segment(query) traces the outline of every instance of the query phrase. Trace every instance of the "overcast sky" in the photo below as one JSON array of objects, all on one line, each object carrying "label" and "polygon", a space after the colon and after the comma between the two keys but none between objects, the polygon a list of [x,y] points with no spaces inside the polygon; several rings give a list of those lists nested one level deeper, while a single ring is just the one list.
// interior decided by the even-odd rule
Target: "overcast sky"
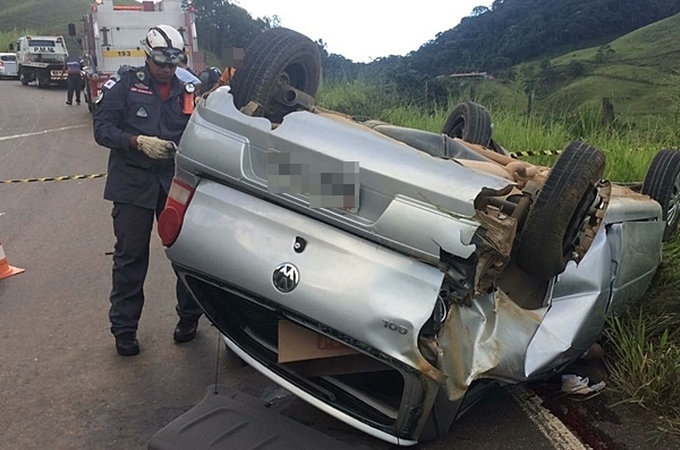
[{"label": "overcast sky", "polygon": [[427,41],[435,38],[436,34],[456,26],[462,18],[469,15],[475,6],[490,6],[493,0],[419,0],[404,2],[385,0],[344,0],[338,1],[326,0],[322,1],[300,0],[234,0],[233,2],[246,9],[254,18],[277,15],[281,21],[281,26],[299,31],[313,40],[323,39],[330,53],[337,53],[356,62],[367,62],[375,58],[392,55],[404,55],[411,51],[416,50]]}]

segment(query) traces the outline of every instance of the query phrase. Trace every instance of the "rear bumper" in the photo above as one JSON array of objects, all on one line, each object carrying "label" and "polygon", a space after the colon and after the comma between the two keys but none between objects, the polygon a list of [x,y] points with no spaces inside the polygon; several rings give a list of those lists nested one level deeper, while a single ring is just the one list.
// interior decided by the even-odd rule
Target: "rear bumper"
[{"label": "rear bumper", "polygon": [[18,74],[15,69],[13,70],[7,70],[7,68],[0,68],[0,77],[18,77]]},{"label": "rear bumper", "polygon": [[[276,323],[279,319],[302,320],[298,314],[275,306],[263,299],[257,299],[224,284],[212,282],[177,265],[172,265],[194,298],[200,303],[208,318],[223,334],[226,344],[242,359],[265,376],[303,400],[341,421],[374,437],[396,445],[409,446],[417,443],[417,437],[428,418],[431,405],[439,389],[438,384],[412,368],[390,358],[379,350],[364,346],[358,347],[384,365],[378,376],[396,385],[390,389],[394,402],[382,402],[359,389],[348,389],[348,379],[372,375],[359,372],[348,376],[314,376],[298,371],[295,367],[277,363]],[[320,324],[308,327],[317,332],[338,336],[337,331]],[[268,303],[266,308],[262,303]]]}]

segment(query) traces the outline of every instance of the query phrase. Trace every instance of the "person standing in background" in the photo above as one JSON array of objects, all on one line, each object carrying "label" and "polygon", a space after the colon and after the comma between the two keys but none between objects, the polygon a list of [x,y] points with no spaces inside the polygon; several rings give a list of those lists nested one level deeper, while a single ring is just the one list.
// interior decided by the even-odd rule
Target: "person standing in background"
[{"label": "person standing in background", "polygon": [[81,72],[82,69],[80,61],[70,60],[65,65],[65,69],[67,72],[67,97],[66,104],[70,106],[72,103],[74,94],[75,94],[76,104],[80,106],[81,100],[81,94],[83,83]]}]

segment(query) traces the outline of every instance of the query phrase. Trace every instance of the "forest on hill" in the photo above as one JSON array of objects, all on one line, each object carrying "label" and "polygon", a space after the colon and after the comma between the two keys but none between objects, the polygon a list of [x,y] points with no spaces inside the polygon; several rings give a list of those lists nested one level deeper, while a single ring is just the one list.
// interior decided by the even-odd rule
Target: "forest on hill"
[{"label": "forest on hill", "polygon": [[429,75],[438,75],[466,71],[498,71],[542,56],[553,56],[611,41],[632,31],[680,12],[680,1],[674,0],[495,0],[490,8],[478,7],[455,27],[439,34],[436,38],[410,54],[408,64],[410,68]]}]

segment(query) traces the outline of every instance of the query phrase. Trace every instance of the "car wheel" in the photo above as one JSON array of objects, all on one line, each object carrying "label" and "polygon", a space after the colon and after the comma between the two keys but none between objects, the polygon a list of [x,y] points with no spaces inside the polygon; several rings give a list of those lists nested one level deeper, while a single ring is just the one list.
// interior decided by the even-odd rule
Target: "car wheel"
[{"label": "car wheel", "polygon": [[680,220],[680,151],[669,149],[664,149],[657,153],[651,163],[642,186],[642,193],[648,195],[655,200],[661,205],[663,212],[663,218],[666,222],[666,226],[664,232],[663,241],[668,241],[676,231]]},{"label": "car wheel", "polygon": [[580,242],[583,227],[587,220],[591,220],[590,211],[598,196],[597,185],[603,175],[606,157],[603,152],[594,147],[582,142],[572,142],[566,147],[552,168],[528,213],[513,249],[516,263],[520,269],[542,280],[549,280],[563,271]]},{"label": "car wheel", "polygon": [[488,147],[491,139],[492,131],[492,123],[490,114],[484,106],[470,101],[466,101],[457,105],[449,115],[442,129],[442,133],[452,138],[459,138],[469,143],[482,145]]},{"label": "car wheel", "polygon": [[312,97],[316,95],[321,80],[321,65],[318,45],[302,34],[286,28],[273,28],[259,35],[245,51],[243,67],[238,67],[230,84],[236,107],[240,109],[254,101],[262,107],[252,115],[268,117],[273,122],[281,122],[284,115],[297,109],[295,90],[288,89],[291,87]]}]

